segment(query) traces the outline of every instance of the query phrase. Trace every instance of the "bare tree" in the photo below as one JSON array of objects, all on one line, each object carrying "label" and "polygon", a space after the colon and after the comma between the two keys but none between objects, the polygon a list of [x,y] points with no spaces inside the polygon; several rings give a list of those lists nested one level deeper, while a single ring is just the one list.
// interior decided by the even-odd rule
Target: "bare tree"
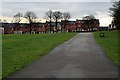
[{"label": "bare tree", "polygon": [[97,19],[92,15],[87,16],[83,17],[83,20],[86,20],[84,21],[84,25],[85,27],[83,28],[88,29],[90,30],[91,27],[92,31],[95,25],[95,23],[94,19]]},{"label": "bare tree", "polygon": [[24,16],[29,22],[30,26],[29,25],[30,31],[30,33],[31,35],[32,25],[35,21],[35,20],[37,17],[35,13],[31,11],[27,11]]},{"label": "bare tree", "polygon": [[67,20],[71,18],[71,17],[70,13],[63,13],[63,16],[64,20]]},{"label": "bare tree", "polygon": [[19,24],[22,18],[22,14],[18,12],[18,13],[14,15],[13,23],[14,21],[15,25],[16,23],[15,30],[19,31],[20,24],[19,26]]},{"label": "bare tree", "polygon": [[30,22],[28,23],[34,23],[36,18],[37,18],[36,14],[35,13],[31,11],[28,11],[26,12],[24,17]]},{"label": "bare tree", "polygon": [[16,23],[20,23],[22,16],[22,14],[20,13],[18,13],[14,15],[14,22]]},{"label": "bare tree", "polygon": [[120,29],[120,1],[119,0],[113,3],[113,7],[111,9],[110,7],[111,15],[113,18],[113,22],[117,29]]},{"label": "bare tree", "polygon": [[87,16],[83,17],[83,20],[91,20],[96,18],[92,15]]},{"label": "bare tree", "polygon": [[62,13],[60,11],[57,11],[53,12],[53,18],[56,22],[56,29],[58,33],[57,24],[58,26],[58,20],[61,19],[62,19]]},{"label": "bare tree", "polygon": [[53,17],[53,13],[52,10],[48,10],[50,11],[47,11],[45,15],[48,20],[49,18],[50,24],[50,34],[51,32],[51,21]]},{"label": "bare tree", "polygon": [[72,18],[71,17],[71,14],[69,13],[63,13],[64,25],[64,29],[66,29],[66,27],[68,19]]}]

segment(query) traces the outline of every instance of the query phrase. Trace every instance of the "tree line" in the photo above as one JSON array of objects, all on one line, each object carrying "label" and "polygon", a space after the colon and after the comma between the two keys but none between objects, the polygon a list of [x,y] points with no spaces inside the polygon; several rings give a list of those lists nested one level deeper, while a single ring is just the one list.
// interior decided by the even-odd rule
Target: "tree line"
[{"label": "tree line", "polygon": [[[50,33],[51,31],[51,23],[53,19],[55,22],[55,26],[57,27],[55,27],[57,31],[58,20],[59,22],[60,19],[67,20],[71,18],[71,14],[68,12],[63,13],[60,11],[54,11],[54,12],[51,10],[47,11],[45,14],[45,18],[49,20],[50,26]],[[23,14],[19,13],[19,12],[16,14],[14,16],[13,22],[16,23],[16,26],[19,27],[19,24],[22,19],[22,17],[26,18],[27,19],[29,23],[30,33],[31,33],[32,28],[32,24],[36,22],[36,21],[34,20],[38,18],[34,12],[32,11],[27,11],[23,17]],[[16,28],[18,32],[19,29],[20,28]]]}]

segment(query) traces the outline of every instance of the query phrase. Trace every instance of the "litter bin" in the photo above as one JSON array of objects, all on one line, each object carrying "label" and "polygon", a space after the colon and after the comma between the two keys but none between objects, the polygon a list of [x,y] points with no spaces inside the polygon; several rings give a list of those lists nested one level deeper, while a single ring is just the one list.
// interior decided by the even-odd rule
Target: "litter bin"
[{"label": "litter bin", "polygon": [[105,37],[105,36],[104,32],[100,32],[100,37]]}]

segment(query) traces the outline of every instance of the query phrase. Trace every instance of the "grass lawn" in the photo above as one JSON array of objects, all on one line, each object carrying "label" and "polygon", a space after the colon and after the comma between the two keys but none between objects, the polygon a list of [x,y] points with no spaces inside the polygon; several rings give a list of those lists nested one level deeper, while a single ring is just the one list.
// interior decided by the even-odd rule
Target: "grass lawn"
[{"label": "grass lawn", "polygon": [[114,30],[112,31],[104,31],[105,33],[105,37],[103,38],[99,37],[100,32],[94,32],[94,35],[97,43],[101,45],[99,46],[102,46],[105,51],[107,55],[113,62],[114,63],[120,67],[120,63],[118,61],[118,31]]},{"label": "grass lawn", "polygon": [[2,54],[3,65],[2,66],[3,73],[2,76],[3,78],[7,76],[13,72],[14,72],[19,69],[31,63],[38,58],[39,58],[44,55],[48,53],[50,51],[55,47],[60,44],[74,36],[77,33],[60,33],[56,34],[30,34],[32,35],[28,34],[7,34],[2,36],[2,44],[3,42],[2,51],[3,51]]}]

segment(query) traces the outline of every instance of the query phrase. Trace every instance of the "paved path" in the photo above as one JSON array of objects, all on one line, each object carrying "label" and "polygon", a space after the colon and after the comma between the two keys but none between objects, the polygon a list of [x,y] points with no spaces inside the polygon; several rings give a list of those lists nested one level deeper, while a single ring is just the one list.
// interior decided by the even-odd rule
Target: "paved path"
[{"label": "paved path", "polygon": [[92,33],[80,33],[68,41],[61,45],[57,47],[48,54],[39,59],[31,64],[9,76],[11,78],[116,78],[118,74],[117,68],[105,55],[103,50],[96,44]]}]

